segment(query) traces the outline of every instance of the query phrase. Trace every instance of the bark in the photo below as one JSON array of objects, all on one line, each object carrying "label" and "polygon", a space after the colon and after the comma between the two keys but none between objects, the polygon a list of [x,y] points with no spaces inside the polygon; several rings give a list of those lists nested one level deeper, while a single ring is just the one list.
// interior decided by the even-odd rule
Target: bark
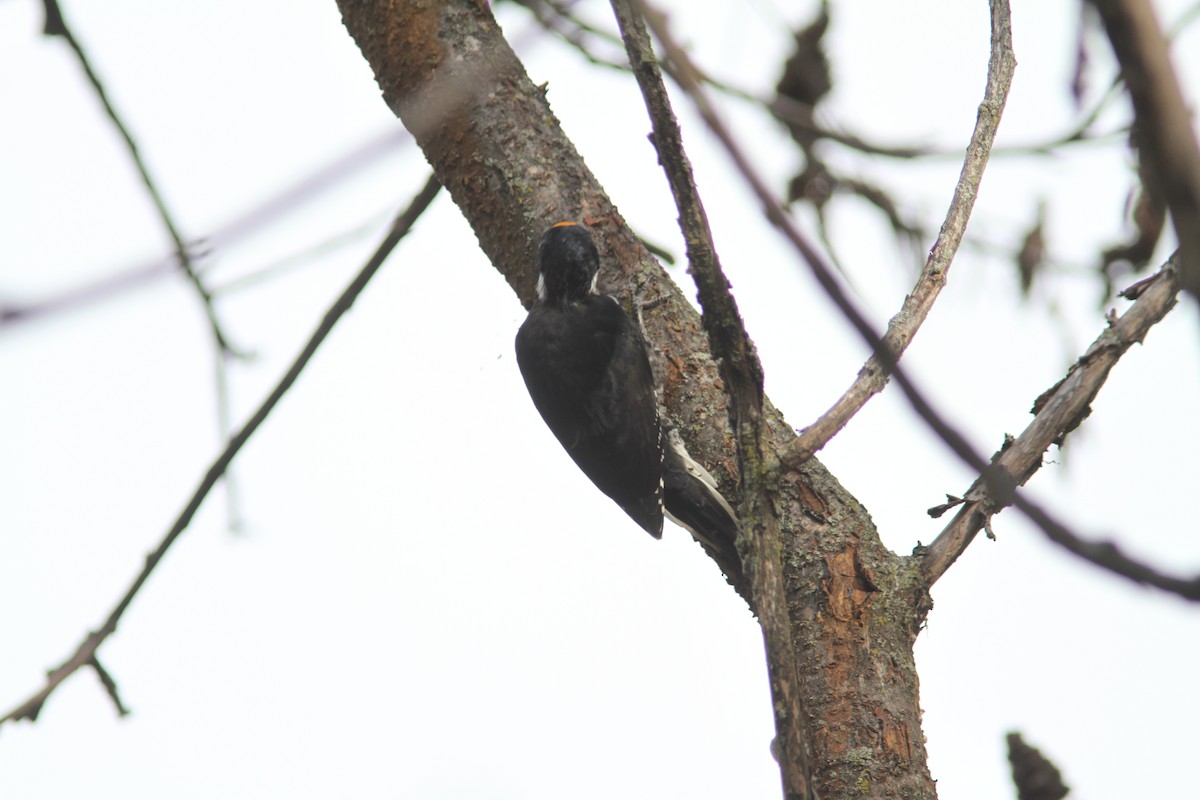
[{"label": "bark", "polygon": [[[485,2],[468,0],[338,0],[345,24],[373,69],[387,103],[410,129],[439,178],[471,225],[482,248],[527,306],[534,296],[537,239],[546,226],[562,219],[586,220],[595,235],[602,259],[601,287],[626,302],[638,298],[647,335],[661,354],[664,402],[693,455],[709,467],[732,500],[737,498],[737,457],[726,411],[726,395],[697,314],[670,278],[638,242],[561,129],[539,87],[534,86],[502,36]],[[912,646],[930,603],[917,562],[884,549],[867,511],[813,458],[766,475],[783,542],[783,571],[815,783],[821,797],[930,798],[937,796],[927,767]],[[762,411],[764,463],[771,464],[794,443],[794,431],[768,401]],[[737,569],[728,579],[746,597],[748,587]]]}]

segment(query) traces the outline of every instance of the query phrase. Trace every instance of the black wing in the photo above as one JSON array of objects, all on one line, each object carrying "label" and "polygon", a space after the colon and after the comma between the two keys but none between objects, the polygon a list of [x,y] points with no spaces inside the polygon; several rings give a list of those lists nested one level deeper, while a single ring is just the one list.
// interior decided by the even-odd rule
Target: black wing
[{"label": "black wing", "polygon": [[619,504],[637,523],[655,537],[662,536],[662,453],[652,373],[640,333],[614,299],[606,296],[592,296],[569,306],[536,305],[516,336],[517,361],[536,408],[570,456],[598,488]]}]

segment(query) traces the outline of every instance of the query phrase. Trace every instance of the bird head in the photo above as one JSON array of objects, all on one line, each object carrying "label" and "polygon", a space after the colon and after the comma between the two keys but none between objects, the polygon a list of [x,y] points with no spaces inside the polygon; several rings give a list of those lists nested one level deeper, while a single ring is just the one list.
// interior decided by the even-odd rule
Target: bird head
[{"label": "bird head", "polygon": [[563,304],[581,300],[589,294],[594,293],[599,262],[598,252],[587,228],[574,222],[566,221],[551,226],[542,236],[539,247],[539,262],[538,297],[542,302]]}]

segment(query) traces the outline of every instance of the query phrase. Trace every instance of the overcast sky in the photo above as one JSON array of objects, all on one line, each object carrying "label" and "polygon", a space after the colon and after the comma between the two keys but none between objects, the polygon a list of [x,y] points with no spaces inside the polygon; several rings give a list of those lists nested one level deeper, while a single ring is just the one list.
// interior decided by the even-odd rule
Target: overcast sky
[{"label": "overcast sky", "polygon": [[[167,798],[776,798],[779,791],[761,635],[746,607],[681,529],[653,542],[585,480],[542,424],[525,393],[510,348],[524,312],[447,196],[438,198],[234,465],[236,499],[215,491],[99,653],[134,714],[119,720],[92,672],[76,674],[50,699],[38,721],[0,729],[0,798]],[[276,264],[287,269],[219,296],[218,311],[235,344],[254,356],[229,370],[233,421],[242,424],[428,173],[423,157],[391,116],[332,2],[112,3],[62,3],[189,238],[205,239],[204,277],[217,288]],[[210,329],[190,286],[169,269],[111,297],[0,329],[0,706],[15,706],[108,614],[220,450]],[[935,606],[917,649],[931,768],[943,800],[1013,798],[1002,737],[1014,728],[1055,758],[1079,798],[1178,797],[1198,746],[1200,615],[1195,607],[1103,574],[1053,549],[1015,513],[1006,511],[934,589]],[[1029,423],[1028,408],[1103,328],[1104,309],[1086,267],[1119,238],[1132,168],[1123,148],[1093,145],[1068,158],[993,158],[969,233],[977,244],[1014,241],[1048,201],[1048,244],[1060,265],[1022,306],[1012,264],[982,246],[963,249],[944,294],[905,360],[913,374],[984,453]],[[0,2],[0,242],[0,304],[27,303],[168,260],[170,246],[125,153],[63,41],[42,38],[40,3]],[[1105,536],[1181,575],[1200,571],[1194,504],[1200,378],[1196,304],[1186,300],[1117,366],[1084,426],[1031,482],[1032,495],[1090,535]],[[836,81],[827,120],[883,143],[964,146],[983,90],[988,32],[985,1],[839,2],[829,40]],[[681,98],[683,130],[729,277],[766,367],[768,394],[798,429],[813,421],[853,379],[866,353],[772,229]],[[520,9],[502,7],[501,22],[570,135],[628,222],[678,255],[684,251],[635,84],[541,35]],[[973,479],[891,391],[874,400],[820,457],[871,512],[886,545],[904,554],[941,530],[923,511]],[[1019,68],[998,145],[1043,141],[1069,128],[1075,5],[1018,3],[1012,20]],[[780,31],[812,16],[812,4],[680,2],[671,23],[715,75],[765,95],[790,45]],[[911,287],[915,260],[862,203],[846,200],[831,208],[831,234],[859,301],[881,327]],[[834,154],[836,166],[888,187],[936,226],[958,175],[954,157],[919,166]],[[784,134],[744,102],[721,102],[781,192],[798,159]],[[377,142],[378,157],[247,234],[238,225],[248,214],[346,156]],[[1200,88],[1199,29],[1193,24],[1173,49],[1190,100]],[[1111,77],[1108,49],[1096,42],[1093,102]],[[1118,101],[1098,127],[1119,130],[1128,114]],[[1180,19],[1189,2],[1157,2],[1164,21]],[[588,18],[610,27],[604,3],[586,3]]]}]

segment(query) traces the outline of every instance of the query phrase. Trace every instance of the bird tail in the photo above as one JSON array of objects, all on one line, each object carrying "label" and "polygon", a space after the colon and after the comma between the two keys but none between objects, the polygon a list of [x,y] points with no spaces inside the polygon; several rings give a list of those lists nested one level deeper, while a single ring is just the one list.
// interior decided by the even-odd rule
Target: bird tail
[{"label": "bird tail", "polygon": [[664,430],[663,493],[664,509],[668,518],[687,530],[702,545],[711,552],[729,577],[731,568],[741,572],[735,544],[739,526],[737,515],[719,490],[715,479],[706,469],[690,457],[677,430]]}]

